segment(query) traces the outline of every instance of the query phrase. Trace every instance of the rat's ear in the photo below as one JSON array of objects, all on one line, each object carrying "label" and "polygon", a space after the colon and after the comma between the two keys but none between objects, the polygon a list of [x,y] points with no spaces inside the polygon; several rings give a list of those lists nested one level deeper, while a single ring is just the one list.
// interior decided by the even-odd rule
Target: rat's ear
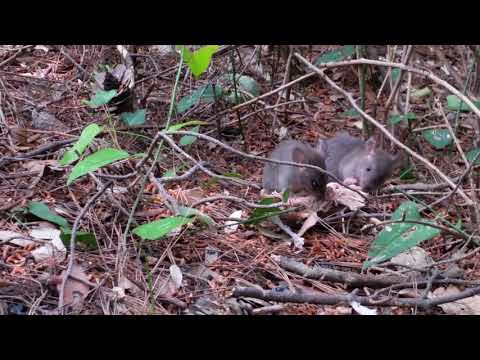
[{"label": "rat's ear", "polygon": [[372,135],[365,143],[365,147],[368,153],[372,155],[375,153],[377,147],[377,143],[374,137]]},{"label": "rat's ear", "polygon": [[292,157],[294,162],[301,163],[305,163],[306,155],[303,149],[301,149],[297,147],[296,146],[293,150],[293,152]]}]

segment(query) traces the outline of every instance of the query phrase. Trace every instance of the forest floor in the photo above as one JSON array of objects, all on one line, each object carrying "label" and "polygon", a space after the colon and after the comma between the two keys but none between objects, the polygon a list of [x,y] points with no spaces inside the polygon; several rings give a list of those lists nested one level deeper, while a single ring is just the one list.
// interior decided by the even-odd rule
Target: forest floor
[{"label": "forest floor", "polygon": [[[65,281],[62,312],[86,314],[367,314],[369,309],[381,314],[480,313],[477,296],[467,298],[473,301],[439,306],[423,306],[427,298],[455,294],[478,284],[480,254],[476,251],[475,242],[444,231],[418,245],[433,263],[445,261],[420,273],[386,263],[362,271],[372,243],[382,228],[364,216],[352,216],[339,204],[319,214],[324,221],[305,232],[305,248],[298,252],[269,220],[257,225],[241,224],[235,231],[225,227],[225,220],[238,209],[246,220],[253,212],[247,204],[222,199],[203,203],[195,208],[216,222],[208,227],[198,220],[160,239],[143,241],[131,232],[136,226],[173,215],[152,176],[142,188],[143,172],[123,179],[117,176],[134,172],[141,157],[132,157],[115,165],[110,165],[67,185],[72,165],[62,167],[57,162],[86,126],[95,122],[104,129],[94,142],[96,148],[113,147],[134,154],[145,153],[157,133],[165,127],[180,59],[176,55],[148,46],[138,46],[133,54],[135,61],[134,109],[146,108],[146,123],[130,128],[117,115],[103,107],[93,109],[83,102],[92,97],[91,76],[105,64],[115,65],[124,61],[112,46],[13,47],[0,49],[0,314],[57,314],[61,289]],[[171,125],[201,119],[200,131],[242,152],[267,157],[283,136],[311,143],[343,131],[362,137],[362,119],[351,112],[351,103],[316,75],[291,86],[288,107],[280,91],[232,111],[228,101],[201,101],[180,114],[172,114]],[[188,207],[205,197],[234,196],[259,204],[263,164],[201,139],[181,147],[197,161],[205,161],[212,172],[239,177],[258,187],[212,178],[200,170],[184,180],[163,183],[167,192],[180,204]],[[401,97],[428,87],[434,95],[409,100],[409,111],[417,116],[404,143],[453,179],[464,174],[466,166],[455,145],[438,151],[421,133],[426,128],[445,128],[445,123],[433,97],[445,104],[449,92],[422,76],[403,77],[399,91]],[[448,186],[416,190],[415,184],[438,184],[444,181],[420,161],[414,160],[409,176],[401,176],[398,170],[361,210],[381,222],[387,220],[402,202],[414,199],[430,204],[450,193]],[[60,229],[57,222],[35,216],[32,204],[42,203],[72,226],[87,203],[109,180],[114,183],[81,216],[78,232],[94,234],[95,243],[87,245],[78,234],[71,277],[64,279],[71,254],[67,240],[59,255],[45,249],[50,235]],[[442,47],[443,58],[424,45],[416,50],[410,63],[427,70],[463,91],[453,73],[465,81],[469,72],[456,47]],[[253,47],[243,46],[234,54],[238,70],[256,81],[260,95],[279,88],[284,81],[287,58],[268,51],[261,60],[263,70],[257,71],[247,64]],[[197,81],[183,66],[177,90],[177,102],[205,84],[220,83],[232,64],[229,50],[214,57],[207,72]],[[467,234],[472,234],[470,214],[456,192],[422,215],[430,220],[439,215],[454,224],[461,220]],[[158,179],[174,168],[179,176],[194,165],[164,143],[159,162],[153,168],[152,175]],[[346,66],[328,70],[329,77],[359,100],[359,67]],[[377,100],[377,91],[366,85],[365,111],[390,129],[385,117],[385,104],[391,91],[387,85]],[[465,153],[474,145],[476,120],[473,112],[460,112],[461,124],[455,128],[457,140]],[[314,46],[303,53],[310,62],[340,46]],[[300,265],[324,269],[323,276],[311,276],[299,270]],[[292,61],[290,81],[300,77],[305,69]],[[463,182],[463,190],[471,195],[476,178]],[[368,300],[362,308],[355,296]],[[399,191],[397,185],[414,185]],[[409,306],[401,300],[419,301]],[[178,143],[181,136],[171,136]],[[131,212],[139,196],[138,206]]]}]

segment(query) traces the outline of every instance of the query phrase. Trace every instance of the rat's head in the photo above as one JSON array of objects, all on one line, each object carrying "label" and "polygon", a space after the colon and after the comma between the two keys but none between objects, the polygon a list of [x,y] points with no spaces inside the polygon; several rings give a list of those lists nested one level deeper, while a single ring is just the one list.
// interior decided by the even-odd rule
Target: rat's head
[{"label": "rat's head", "polygon": [[365,142],[365,154],[359,162],[357,168],[357,178],[359,183],[358,185],[365,191],[373,191],[379,188],[392,173],[401,162],[401,155],[399,154],[393,156],[382,150],[377,148],[376,140],[372,137]]},{"label": "rat's head", "polygon": [[[298,174],[299,178],[298,180],[304,190],[318,199],[323,199],[325,195],[326,177],[323,172],[309,168],[299,168]],[[293,151],[293,161],[299,163],[303,163],[316,166],[325,170],[325,163],[323,157],[318,153],[312,149],[296,147]]]}]

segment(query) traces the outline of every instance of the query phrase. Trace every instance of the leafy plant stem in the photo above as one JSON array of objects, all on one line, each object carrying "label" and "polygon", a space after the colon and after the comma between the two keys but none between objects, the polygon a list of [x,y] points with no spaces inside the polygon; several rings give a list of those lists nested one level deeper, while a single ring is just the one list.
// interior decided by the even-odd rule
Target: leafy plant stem
[{"label": "leafy plant stem", "polygon": [[[238,100],[237,81],[235,65],[235,57],[233,49],[230,53],[230,57],[232,68],[233,79],[233,83],[235,99],[235,104],[238,104]],[[243,125],[240,115],[238,111],[236,111],[237,119],[238,119],[239,129],[242,137],[243,147],[244,151],[246,151],[246,141],[244,132]]]}]

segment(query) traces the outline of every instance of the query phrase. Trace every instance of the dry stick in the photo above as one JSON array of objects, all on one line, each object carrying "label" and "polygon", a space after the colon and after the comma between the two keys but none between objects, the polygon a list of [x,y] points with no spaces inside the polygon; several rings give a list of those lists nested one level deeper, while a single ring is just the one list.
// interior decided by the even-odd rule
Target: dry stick
[{"label": "dry stick", "polygon": [[[430,71],[420,69],[410,66],[398,63],[366,59],[358,59],[356,60],[352,60],[337,62],[324,63],[319,66],[324,69],[362,64],[368,64],[378,66],[390,67],[397,68],[423,76],[427,78],[446,89],[466,103],[469,108],[478,116],[479,129],[480,127],[480,109],[476,107],[470,99],[450,84],[435,75]],[[311,64],[307,62],[314,71],[318,73],[320,71],[319,67],[315,67]],[[299,56],[305,62],[306,60],[296,53],[295,56]]]},{"label": "dry stick", "polygon": [[108,181],[86,204],[83,208],[80,213],[75,220],[72,230],[70,241],[70,256],[68,266],[66,270],[65,274],[63,278],[59,293],[59,299],[58,310],[63,312],[64,292],[66,283],[71,273],[74,264],[75,254],[75,241],[78,227],[79,227],[81,219],[84,217],[87,211],[95,202],[106,190],[114,181]]},{"label": "dry stick", "polygon": [[0,64],[0,68],[7,64],[13,60],[17,57],[25,50],[29,48],[34,47],[34,45],[27,45],[17,50],[13,55],[2,62]]},{"label": "dry stick", "polygon": [[[469,184],[472,191],[471,195],[473,202],[471,217],[472,216],[473,224],[478,225],[479,217],[479,213],[478,208],[476,205],[478,201],[475,191],[475,184],[471,175],[470,169],[476,161],[472,161],[472,164],[470,164],[463,151],[452,127],[450,123],[443,110],[443,108],[438,98],[435,98],[435,102],[442,116],[458,150],[466,166],[466,170],[462,178],[468,176]],[[446,211],[448,214],[448,206]],[[461,183],[461,180],[457,185]]]},{"label": "dry stick", "polygon": [[[282,91],[282,90],[292,86],[295,84],[311,77],[316,74],[313,72],[302,76],[279,87],[274,90],[271,91],[263,94],[250,100],[218,113],[215,116],[223,115],[229,113],[233,112],[239,109],[248,105],[250,105],[260,100],[275,94],[278,92]],[[209,118],[207,121],[210,120]]]},{"label": "dry stick", "polygon": [[[455,189],[456,185],[437,167],[429,161],[415,152],[391,135],[381,124],[366,113],[357,105],[351,94],[341,88],[332,80],[328,76],[324,74],[324,70],[321,70],[309,62],[296,52],[295,56],[306,65],[313,70],[323,79],[329,83],[334,89],[343,94],[355,109],[360,114],[374,125],[394,143],[399,147],[437,173],[444,181],[448,183],[451,188]],[[426,76],[432,75],[430,73],[413,68],[400,64],[393,64],[396,66],[408,71],[419,72]],[[458,187],[458,192],[465,201],[466,205],[471,206],[473,205],[472,200]],[[386,66],[384,62],[371,60],[366,60],[362,59],[362,61],[351,61],[348,63],[356,63],[356,64],[365,62],[377,65],[380,64]],[[446,84],[462,96],[462,100],[465,99],[473,109],[474,108],[478,111],[480,117],[480,110],[476,109],[469,99],[464,96],[450,85]]]},{"label": "dry stick", "polygon": [[251,297],[269,301],[299,303],[308,303],[324,305],[328,305],[349,304],[354,301],[365,306],[380,306],[385,307],[389,306],[408,307],[417,307],[426,309],[443,304],[452,302],[474,296],[480,293],[480,285],[453,295],[440,297],[432,299],[397,299],[388,297],[384,300],[375,300],[370,297],[361,296],[357,296],[353,294],[345,295],[312,294],[306,293],[295,293],[285,290],[281,292],[272,290],[268,291],[264,289],[239,287],[235,288],[233,295],[235,297]]},{"label": "dry stick", "polygon": [[[298,163],[294,162],[277,160],[258,156],[245,153],[235,149],[227,145],[216,139],[211,137],[204,134],[187,131],[180,130],[178,131],[163,131],[159,132],[155,138],[158,136],[160,136],[165,138],[165,134],[192,135],[216,144],[222,147],[227,150],[244,157],[265,162],[268,162],[277,164],[294,166],[299,167],[305,167],[317,170],[331,177],[340,184],[345,187],[367,199],[362,193],[346,185],[332,173],[314,165]],[[169,138],[168,138],[173,145],[177,148],[183,153],[185,153]],[[228,178],[226,179],[233,180],[232,178]]]},{"label": "dry stick", "polygon": [[[393,100],[398,91],[403,75],[402,71],[400,71],[400,73],[396,81],[388,99],[385,105],[385,119],[389,118],[388,117],[389,110]],[[412,45],[408,45],[408,46],[405,51],[406,51],[405,54],[404,61],[402,61],[403,64],[407,64],[410,59],[411,55],[413,52],[413,47]]]},{"label": "dry stick", "polygon": [[281,206],[287,206],[288,204],[282,202],[266,205],[257,204],[249,202],[247,200],[233,196],[227,196],[221,195],[219,196],[215,196],[204,198],[194,203],[191,207],[194,208],[202,204],[207,202],[211,202],[219,200],[226,200],[235,202],[243,204],[251,208],[275,208]]},{"label": "dry stick", "polygon": [[[157,136],[163,138],[167,142],[168,142],[171,147],[198,166],[205,173],[210,176],[229,181],[242,185],[252,186],[258,188],[258,186],[249,182],[213,173],[202,165],[196,160],[191,156],[180,148],[170,137],[166,135],[164,131],[162,131],[157,133],[157,135],[152,143],[156,142],[155,140]],[[192,132],[184,132],[191,134],[202,135]],[[170,134],[180,133],[182,132],[167,132]]]}]

